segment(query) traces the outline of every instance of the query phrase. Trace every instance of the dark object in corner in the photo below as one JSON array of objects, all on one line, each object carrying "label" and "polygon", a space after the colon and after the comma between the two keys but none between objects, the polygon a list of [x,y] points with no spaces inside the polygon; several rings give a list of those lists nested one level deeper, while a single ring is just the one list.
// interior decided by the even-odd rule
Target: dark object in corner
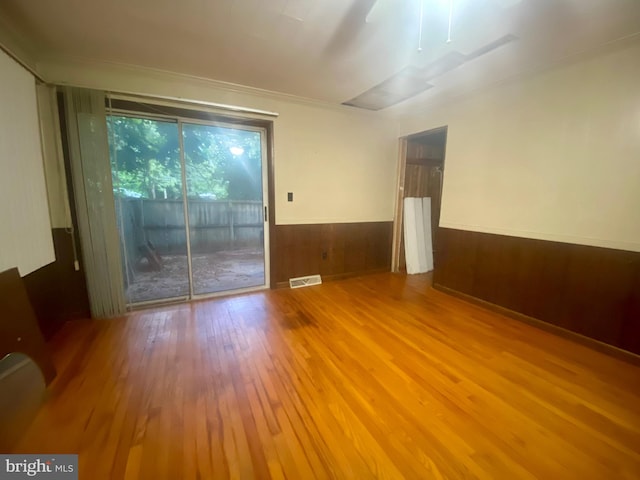
[{"label": "dark object in corner", "polygon": [[63,228],[54,228],[52,232],[54,242],[56,261],[27,275],[22,278],[32,307],[38,320],[40,329],[45,339],[49,340],[60,330],[66,321],[90,318],[89,304],[82,261],[78,272],[74,268],[74,260],[72,235]]},{"label": "dark object in corner", "polygon": [[17,269],[13,268],[0,274],[0,359],[13,352],[24,353],[33,359],[40,369],[48,386],[55,377],[56,372],[33,310],[28,297],[22,280]]}]

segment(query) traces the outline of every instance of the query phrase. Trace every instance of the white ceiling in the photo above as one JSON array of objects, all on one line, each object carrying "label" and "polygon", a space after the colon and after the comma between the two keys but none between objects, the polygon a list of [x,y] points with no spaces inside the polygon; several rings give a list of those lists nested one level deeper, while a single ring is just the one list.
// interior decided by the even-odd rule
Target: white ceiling
[{"label": "white ceiling", "polygon": [[467,92],[525,72],[534,71],[570,56],[640,32],[640,0],[453,0],[452,42],[446,44],[449,0],[424,0],[423,51],[418,53],[419,0],[380,0],[369,23],[364,22],[371,0],[1,0],[0,15],[22,36],[28,40],[37,59],[70,57],[143,66],[218,80],[339,104],[356,96],[387,79],[407,66],[424,67],[453,50],[466,55],[507,34],[514,34],[518,40],[430,81],[432,88],[395,108],[400,108],[413,101],[424,103]]}]

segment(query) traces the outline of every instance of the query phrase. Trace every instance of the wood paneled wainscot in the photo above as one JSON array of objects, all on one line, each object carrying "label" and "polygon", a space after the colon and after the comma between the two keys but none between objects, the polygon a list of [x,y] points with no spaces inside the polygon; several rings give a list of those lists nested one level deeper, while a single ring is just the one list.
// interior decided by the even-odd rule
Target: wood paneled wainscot
[{"label": "wood paneled wainscot", "polygon": [[391,252],[392,222],[365,222],[361,223],[343,223],[298,225],[276,225],[276,250],[271,268],[275,270],[275,286],[286,286],[290,278],[316,274],[321,274],[324,280],[344,278],[368,273],[390,271]]},{"label": "wood paneled wainscot", "polygon": [[640,355],[640,253],[572,244],[441,228],[434,275],[434,287],[464,294],[610,345],[635,353]]}]

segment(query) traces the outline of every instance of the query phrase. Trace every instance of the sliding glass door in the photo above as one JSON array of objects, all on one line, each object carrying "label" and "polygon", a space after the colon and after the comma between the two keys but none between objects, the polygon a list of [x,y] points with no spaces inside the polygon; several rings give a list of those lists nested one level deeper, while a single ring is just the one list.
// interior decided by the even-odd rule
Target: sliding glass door
[{"label": "sliding glass door", "polygon": [[186,184],[189,218],[189,241],[191,257],[193,294],[197,295],[265,285],[265,262],[262,157],[262,132],[215,125],[184,123],[182,127],[186,175]]},{"label": "sliding glass door", "polygon": [[265,197],[266,175],[264,165],[265,139],[263,129],[174,118],[158,118],[112,114],[108,119],[112,174],[123,263],[122,270],[129,304],[188,298],[241,289],[259,288],[267,285],[268,267]]},{"label": "sliding glass door", "polygon": [[182,172],[178,122],[112,115],[108,117],[112,177],[121,250],[123,262],[122,268],[127,300],[131,304],[171,298],[188,297],[190,290],[189,285],[187,248],[185,240],[185,218],[183,204]]}]

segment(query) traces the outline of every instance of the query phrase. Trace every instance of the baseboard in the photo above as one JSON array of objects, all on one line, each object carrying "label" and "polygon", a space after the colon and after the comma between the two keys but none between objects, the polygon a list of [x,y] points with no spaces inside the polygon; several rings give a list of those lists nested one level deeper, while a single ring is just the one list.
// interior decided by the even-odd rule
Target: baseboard
[{"label": "baseboard", "polygon": [[434,258],[437,267],[433,277],[435,283],[506,308],[640,356],[640,252],[619,250],[582,245],[440,228],[438,232],[439,247]]},{"label": "baseboard", "polygon": [[433,288],[442,292],[487,309],[546,331],[571,340],[608,355],[622,360],[635,365],[640,365],[640,355],[630,352],[563,328],[489,302],[441,285],[434,283]]},{"label": "baseboard", "polygon": [[[363,271],[355,272],[349,272],[337,274],[322,276],[322,282],[328,282],[363,276],[373,274],[383,273],[390,272],[390,269],[385,267],[386,268],[380,268]],[[283,282],[276,282],[274,289],[289,288],[289,281]]]}]

